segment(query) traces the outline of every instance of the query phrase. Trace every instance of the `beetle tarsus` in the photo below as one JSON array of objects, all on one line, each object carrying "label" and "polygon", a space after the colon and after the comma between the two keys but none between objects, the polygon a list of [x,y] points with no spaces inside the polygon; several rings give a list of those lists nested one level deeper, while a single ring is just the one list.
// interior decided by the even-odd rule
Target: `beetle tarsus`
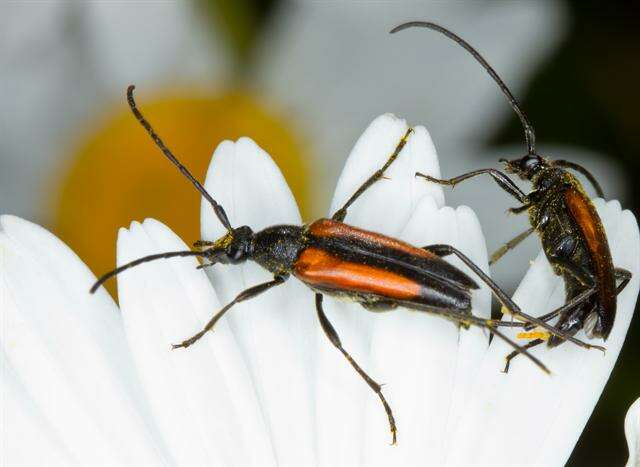
[{"label": "beetle tarsus", "polygon": [[[506,356],[506,361],[505,366],[502,372],[506,374],[509,370],[511,360],[522,352],[514,351]],[[545,341],[541,339],[536,339],[521,347],[524,349],[528,350],[539,345]]]}]

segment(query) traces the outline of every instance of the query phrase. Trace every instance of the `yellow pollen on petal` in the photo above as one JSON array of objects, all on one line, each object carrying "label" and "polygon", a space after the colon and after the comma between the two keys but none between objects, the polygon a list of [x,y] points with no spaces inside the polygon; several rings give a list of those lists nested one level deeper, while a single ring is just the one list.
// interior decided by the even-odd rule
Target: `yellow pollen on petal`
[{"label": "yellow pollen on petal", "polygon": [[[60,189],[52,207],[54,215],[54,231],[83,259],[97,276],[115,267],[115,243],[119,226],[128,226],[131,221],[155,218],[166,224],[188,244],[199,238],[200,214],[200,195],[190,183],[163,155],[130,112],[123,91],[122,100],[113,104],[117,111],[99,116],[103,124],[78,135],[68,171],[60,178],[53,181]],[[273,157],[289,184],[304,214],[309,205],[310,168],[307,155],[293,124],[274,113],[253,96],[240,90],[217,95],[205,94],[190,90],[186,92],[160,92],[150,96],[139,86],[137,97],[138,107],[176,157],[203,183],[214,150],[221,141],[248,136]],[[115,280],[106,284],[113,294]]]},{"label": "yellow pollen on petal", "polygon": [[528,340],[540,339],[545,341],[549,339],[551,335],[548,331],[531,331],[529,332],[519,332],[516,337],[519,339]]}]

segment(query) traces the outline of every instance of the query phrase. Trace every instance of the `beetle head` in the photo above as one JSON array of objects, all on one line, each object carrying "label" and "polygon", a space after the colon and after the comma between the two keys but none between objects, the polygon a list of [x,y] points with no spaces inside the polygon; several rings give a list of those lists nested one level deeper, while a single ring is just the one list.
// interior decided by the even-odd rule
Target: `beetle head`
[{"label": "beetle head", "polygon": [[540,156],[536,154],[528,154],[521,158],[511,160],[503,159],[499,161],[504,163],[506,172],[514,174],[525,180],[530,180],[544,168],[548,166],[548,163]]},{"label": "beetle head", "polygon": [[249,226],[242,226],[232,230],[219,239],[212,243],[206,242],[199,242],[199,246],[204,247],[202,251],[203,255],[213,263],[234,264],[238,264],[246,261],[252,257],[253,249],[253,242],[254,234],[252,230]]}]

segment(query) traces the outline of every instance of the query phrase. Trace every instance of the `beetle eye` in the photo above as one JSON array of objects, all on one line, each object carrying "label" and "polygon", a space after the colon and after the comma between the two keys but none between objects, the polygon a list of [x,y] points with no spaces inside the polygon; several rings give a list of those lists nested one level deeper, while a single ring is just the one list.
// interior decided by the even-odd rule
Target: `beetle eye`
[{"label": "beetle eye", "polygon": [[242,242],[234,241],[226,248],[225,253],[227,258],[230,263],[235,264],[242,262],[246,259],[246,250],[245,246]]},{"label": "beetle eye", "polygon": [[243,250],[236,244],[231,244],[227,249],[226,253],[229,259],[233,262],[240,260],[243,255]]},{"label": "beetle eye", "polygon": [[534,169],[540,164],[540,160],[539,156],[535,155],[531,155],[531,156],[524,157],[521,161],[521,170],[528,172]]},{"label": "beetle eye", "polygon": [[526,170],[528,170],[532,168],[536,165],[537,165],[537,160],[532,157],[528,157],[522,160],[522,168]]}]

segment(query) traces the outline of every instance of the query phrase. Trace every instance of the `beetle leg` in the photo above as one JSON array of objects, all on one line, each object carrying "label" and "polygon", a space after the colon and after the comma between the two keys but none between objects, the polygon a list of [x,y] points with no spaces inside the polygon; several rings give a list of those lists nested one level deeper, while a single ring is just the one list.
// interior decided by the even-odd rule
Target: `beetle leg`
[{"label": "beetle leg", "polygon": [[398,306],[396,302],[390,301],[377,301],[373,302],[363,302],[359,304],[363,307],[369,311],[376,312],[385,312],[390,311],[394,309]]},{"label": "beetle leg", "polygon": [[538,325],[559,338],[573,343],[587,349],[595,348],[605,351],[604,347],[599,346],[586,343],[540,320],[521,311],[517,304],[511,300],[501,288],[483,272],[480,268],[461,252],[450,245],[439,244],[437,245],[430,245],[422,248],[440,256],[445,256],[449,254],[454,254],[461,260],[486,284],[490,287],[496,297],[500,302],[512,315],[532,324]]},{"label": "beetle leg", "polygon": [[384,173],[395,160],[398,156],[406,144],[410,135],[413,131],[413,129],[409,128],[396,147],[394,151],[382,167],[366,180],[338,211],[333,214],[332,219],[341,222],[346,218],[347,210],[355,200],[361,196],[367,189],[384,176]]},{"label": "beetle leg", "polygon": [[[586,290],[577,295],[571,300],[565,304],[554,310],[544,315],[538,317],[539,320],[546,322],[573,309],[582,304],[597,292],[597,287],[593,287]],[[524,327],[526,331],[527,330],[531,330],[536,326],[529,323],[526,323]]]},{"label": "beetle leg", "polygon": [[392,435],[392,445],[396,443],[397,435],[397,430],[394,417],[390,407],[381,391],[381,385],[374,381],[355,361],[351,356],[343,347],[340,338],[324,312],[322,306],[323,298],[323,294],[315,294],[317,314],[323,330],[325,334],[331,342],[343,355],[355,370],[364,380],[368,385],[379,397],[383,405],[387,415]]},{"label": "beetle leg", "polygon": [[[551,312],[537,318],[545,322],[574,309],[590,298],[597,290],[594,286],[590,289],[587,289],[572,299],[571,301]],[[511,360],[517,356],[518,352],[513,351],[506,358],[506,363],[503,372],[506,373],[508,372]],[[544,342],[542,339],[536,339],[524,345],[524,348],[529,349],[538,345]],[[530,324],[525,324],[524,330],[531,330],[534,326]]]},{"label": "beetle leg", "polygon": [[551,254],[546,253],[550,263],[558,265],[567,271],[578,281],[585,287],[595,287],[595,280],[593,274],[584,268],[577,265],[556,252],[552,252]]},{"label": "beetle leg", "polygon": [[[429,309],[413,308],[419,311],[427,312],[443,316],[458,322],[462,325],[470,326],[473,325],[486,329],[498,338],[502,340],[514,349],[514,353],[523,355],[530,359],[534,364],[547,374],[551,373],[547,367],[536,357],[530,354],[524,346],[520,346],[514,341],[498,330],[497,327],[504,323],[497,320],[485,319],[469,314],[461,315],[460,310],[434,309]],[[507,323],[508,327],[511,323]]]},{"label": "beetle leg", "polygon": [[[537,318],[542,321],[546,322],[568,311],[569,311],[582,304],[594,294],[598,290],[594,287],[584,291],[576,296],[569,302],[550,312]],[[531,323],[495,320],[493,320],[495,325],[505,327],[522,327],[526,331],[530,331],[536,327],[536,325]]]},{"label": "beetle leg", "polygon": [[[491,256],[489,261],[489,265],[493,265],[503,257],[508,251],[513,249],[529,236],[529,235],[535,231],[534,227],[530,227],[530,228],[523,232],[518,235],[507,242],[501,247],[494,252]],[[526,208],[526,205],[522,206]]]},{"label": "beetle leg", "polygon": [[239,293],[234,299],[215,314],[202,330],[190,338],[179,344],[173,344],[171,349],[186,348],[198,341],[207,332],[212,329],[219,319],[235,304],[252,298],[262,293],[271,288],[284,283],[287,277],[285,276],[276,276],[273,280],[249,288]]},{"label": "beetle leg", "polygon": [[510,214],[520,214],[526,211],[530,208],[531,208],[532,204],[528,203],[517,207],[508,208],[507,211]]},{"label": "beetle leg", "polygon": [[526,195],[506,174],[496,169],[482,169],[463,174],[450,179],[438,179],[422,173],[416,173],[416,176],[422,177],[429,181],[437,184],[454,186],[463,181],[482,174],[489,174],[503,190],[512,196],[521,203],[526,203]]},{"label": "beetle leg", "polygon": [[617,287],[616,291],[616,295],[622,292],[629,282],[631,280],[632,274],[631,272],[625,269],[621,268],[615,268],[615,278],[621,280],[621,283]]},{"label": "beetle leg", "polygon": [[[574,309],[588,300],[597,291],[597,287],[592,287],[575,296],[571,301],[551,312],[537,318],[545,322]],[[631,273],[629,271],[622,269],[615,269],[616,278],[622,279],[622,283],[617,286],[616,294],[620,293],[628,283],[631,277]],[[508,372],[510,361],[517,356],[517,352],[513,352],[507,356],[507,360],[504,372]],[[525,346],[525,348],[531,348],[543,342],[541,339],[536,339]],[[526,323],[525,330],[531,330],[534,326]]]},{"label": "beetle leg", "polygon": [[[510,365],[511,360],[516,357],[520,353],[516,351],[514,351],[507,355],[506,360],[505,366],[503,370],[504,373],[508,373]],[[523,348],[528,349],[530,349],[539,345],[543,343],[545,341],[541,339],[536,339],[532,341],[523,346]]]}]

